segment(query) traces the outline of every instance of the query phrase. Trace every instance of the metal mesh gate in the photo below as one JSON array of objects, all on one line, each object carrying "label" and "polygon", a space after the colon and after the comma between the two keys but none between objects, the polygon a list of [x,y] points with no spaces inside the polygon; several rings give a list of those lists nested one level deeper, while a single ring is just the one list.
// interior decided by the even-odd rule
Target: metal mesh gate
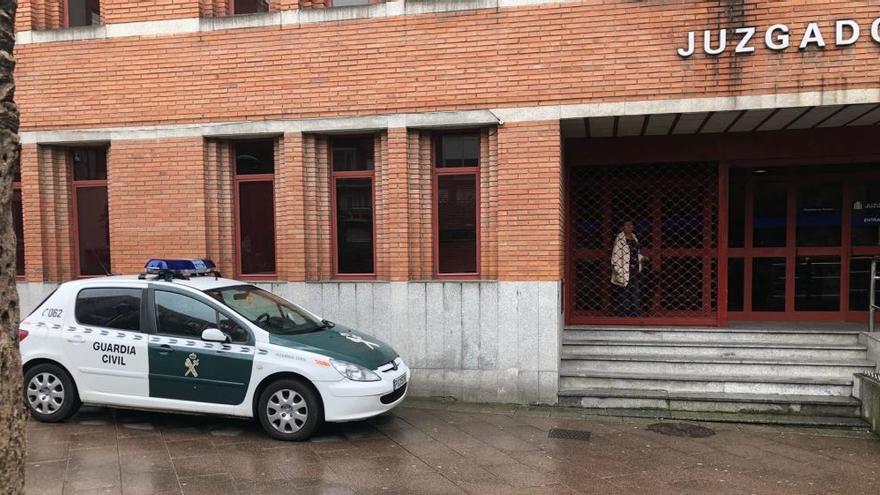
[{"label": "metal mesh gate", "polygon": [[[569,235],[567,309],[569,322],[577,324],[660,322],[697,324],[713,322],[717,319],[718,165],[710,163],[633,165],[573,167],[569,173]],[[637,243],[620,235],[626,221],[631,221]],[[640,271],[634,255],[635,249],[643,258]]]}]

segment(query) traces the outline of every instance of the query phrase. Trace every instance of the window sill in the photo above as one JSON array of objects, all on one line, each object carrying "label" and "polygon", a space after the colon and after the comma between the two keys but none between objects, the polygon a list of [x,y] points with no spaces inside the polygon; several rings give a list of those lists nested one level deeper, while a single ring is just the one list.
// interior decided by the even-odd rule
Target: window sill
[{"label": "window sill", "polygon": [[269,273],[265,274],[239,274],[235,275],[234,279],[245,281],[266,282],[284,282],[280,280],[279,281],[277,273]]},{"label": "window sill", "polygon": [[16,34],[16,42],[21,44],[89,40],[107,37],[107,26],[102,24],[96,25],[69,27],[62,27],[51,29],[32,30],[28,31],[20,32]]},{"label": "window sill", "polygon": [[358,282],[358,281],[369,282],[373,282],[377,280],[376,274],[337,274],[333,276],[332,280],[335,281]]}]

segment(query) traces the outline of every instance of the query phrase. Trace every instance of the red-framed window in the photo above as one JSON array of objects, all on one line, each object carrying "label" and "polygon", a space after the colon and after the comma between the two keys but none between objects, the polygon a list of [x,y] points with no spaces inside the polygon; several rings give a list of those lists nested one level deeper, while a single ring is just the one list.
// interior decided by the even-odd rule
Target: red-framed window
[{"label": "red-framed window", "polygon": [[25,274],[25,244],[23,226],[23,207],[21,179],[20,172],[15,175],[13,182],[12,211],[14,232],[16,237],[16,277],[23,277]]},{"label": "red-framed window", "polygon": [[276,274],[276,258],[274,197],[275,139],[260,139],[256,140],[239,141],[234,143],[234,184],[236,259],[236,272],[240,277],[270,278]]},{"label": "red-framed window", "polygon": [[64,27],[75,27],[97,25],[101,25],[100,4],[100,0],[64,0]]},{"label": "red-framed window", "polygon": [[463,278],[477,277],[479,273],[479,262],[480,214],[479,209],[480,187],[480,134],[476,132],[445,133],[436,137],[434,145],[433,189],[434,195],[434,269],[436,277]]},{"label": "red-framed window", "polygon": [[244,14],[249,14],[269,12],[269,0],[229,0],[229,12],[231,15]]},{"label": "red-framed window", "polygon": [[74,272],[76,276],[85,277],[110,274],[111,262],[109,228],[109,214],[107,184],[107,147],[80,147],[70,149],[68,154],[71,182],[71,198],[72,232],[74,252]]},{"label": "red-framed window", "polygon": [[334,253],[334,275],[338,278],[366,278],[375,277],[375,190],[374,186],[375,136],[371,135],[337,136],[331,139],[330,153],[331,173],[331,190],[333,211],[332,226]]}]

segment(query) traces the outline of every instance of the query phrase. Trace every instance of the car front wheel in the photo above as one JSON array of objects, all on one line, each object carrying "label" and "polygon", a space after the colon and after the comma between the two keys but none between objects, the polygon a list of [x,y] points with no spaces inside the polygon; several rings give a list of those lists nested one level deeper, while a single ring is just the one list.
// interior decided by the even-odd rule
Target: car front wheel
[{"label": "car front wheel", "polygon": [[24,399],[29,411],[34,418],[42,422],[56,422],[64,420],[76,413],[80,406],[77,389],[69,373],[58,365],[47,363],[37,365],[31,368],[25,373],[24,382]]},{"label": "car front wheel", "polygon": [[260,422],[265,431],[273,438],[290,441],[300,441],[308,439],[320,425],[323,419],[323,412],[320,401],[314,389],[301,381],[293,379],[281,379],[272,383],[263,390],[259,398],[257,414]]}]

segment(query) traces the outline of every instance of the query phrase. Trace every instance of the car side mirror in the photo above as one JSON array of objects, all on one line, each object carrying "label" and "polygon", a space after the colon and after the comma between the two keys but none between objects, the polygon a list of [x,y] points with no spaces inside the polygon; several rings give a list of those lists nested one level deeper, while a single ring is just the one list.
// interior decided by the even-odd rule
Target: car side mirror
[{"label": "car side mirror", "polygon": [[212,342],[227,343],[231,340],[228,336],[218,329],[214,328],[207,328],[202,332],[201,336],[202,340]]}]

